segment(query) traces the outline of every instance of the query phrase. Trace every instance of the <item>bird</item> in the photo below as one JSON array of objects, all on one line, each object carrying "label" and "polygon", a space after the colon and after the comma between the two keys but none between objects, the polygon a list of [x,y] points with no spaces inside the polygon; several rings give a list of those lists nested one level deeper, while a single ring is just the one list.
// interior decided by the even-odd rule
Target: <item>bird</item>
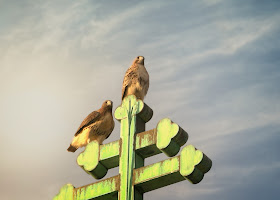
[{"label": "bird", "polygon": [[104,140],[108,138],[112,132],[114,128],[114,122],[113,118],[112,113],[113,102],[109,100],[105,100],[102,105],[101,108],[96,111],[91,112],[82,122],[75,134],[73,139],[68,149],[66,149],[70,152],[75,152],[78,148],[86,146],[91,141],[95,140],[100,144],[102,144]]},{"label": "bird", "polygon": [[142,56],[137,56],[134,60],[132,64],[127,70],[124,77],[122,89],[122,100],[127,96],[132,94],[136,96],[137,99],[139,99],[143,100],[147,93],[149,86],[149,75],[144,65],[144,59],[146,59]]}]

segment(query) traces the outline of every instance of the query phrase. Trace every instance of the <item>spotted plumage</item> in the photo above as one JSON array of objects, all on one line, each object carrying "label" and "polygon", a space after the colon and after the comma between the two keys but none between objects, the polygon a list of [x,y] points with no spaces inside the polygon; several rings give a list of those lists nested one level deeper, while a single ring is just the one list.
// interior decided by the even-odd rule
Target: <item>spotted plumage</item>
[{"label": "spotted plumage", "polygon": [[122,91],[122,100],[127,96],[132,94],[136,96],[139,99],[144,100],[144,98],[147,93],[149,86],[149,75],[144,65],[144,58],[143,56],[140,56],[136,57],[132,64],[128,69],[126,72],[123,82]]}]

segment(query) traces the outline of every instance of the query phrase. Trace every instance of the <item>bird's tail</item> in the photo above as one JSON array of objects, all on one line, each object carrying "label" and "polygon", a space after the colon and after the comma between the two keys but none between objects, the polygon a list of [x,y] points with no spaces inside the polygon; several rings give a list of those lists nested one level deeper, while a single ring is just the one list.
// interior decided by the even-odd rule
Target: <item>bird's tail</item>
[{"label": "bird's tail", "polygon": [[67,150],[69,152],[74,152],[78,149],[75,147],[70,144],[70,145]]}]

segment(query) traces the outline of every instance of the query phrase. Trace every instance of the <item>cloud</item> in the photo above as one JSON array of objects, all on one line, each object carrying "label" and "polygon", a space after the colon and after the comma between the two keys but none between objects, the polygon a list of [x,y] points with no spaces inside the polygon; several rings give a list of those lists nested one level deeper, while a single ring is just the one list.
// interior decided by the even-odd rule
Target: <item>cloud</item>
[{"label": "cloud", "polygon": [[[213,168],[199,185],[192,185],[186,181],[169,187],[145,194],[145,198],[155,199],[160,197],[164,199],[176,198],[181,199],[188,197],[199,199],[259,198],[263,195],[259,191],[264,190],[267,197],[274,197],[277,183],[273,177],[279,167],[279,162],[275,153],[279,151],[278,145],[279,121],[279,92],[276,87],[279,83],[279,16],[277,8],[279,3],[272,1],[266,3],[249,1],[241,4],[234,1],[215,1],[182,1],[163,3],[159,1],[132,2],[124,4],[114,2],[102,3],[95,1],[41,1],[36,3],[24,0],[20,4],[6,1],[0,9],[0,18],[5,20],[1,23],[0,40],[0,107],[1,157],[4,163],[1,167],[1,199],[25,197],[29,199],[51,199],[63,184],[70,182],[77,187],[88,184],[94,181],[76,165],[76,154],[69,154],[66,150],[77,127],[85,116],[100,106],[104,99],[113,99],[115,108],[120,104],[120,94],[123,75],[135,56],[144,54],[147,68],[150,74],[151,84],[145,101],[154,111],[153,119],[147,125],[147,129],[154,128],[159,120],[168,116],[190,134],[188,144],[192,144],[206,153],[214,162]],[[116,128],[107,142],[119,139],[119,127],[116,121]],[[146,161],[147,163],[167,158],[163,155]],[[274,186],[269,188],[262,180],[271,181]],[[16,188],[22,188],[22,193],[10,193]],[[30,180],[26,185],[27,174],[33,174]],[[119,172],[115,169],[105,177]],[[21,169],[16,168],[20,163]]]}]

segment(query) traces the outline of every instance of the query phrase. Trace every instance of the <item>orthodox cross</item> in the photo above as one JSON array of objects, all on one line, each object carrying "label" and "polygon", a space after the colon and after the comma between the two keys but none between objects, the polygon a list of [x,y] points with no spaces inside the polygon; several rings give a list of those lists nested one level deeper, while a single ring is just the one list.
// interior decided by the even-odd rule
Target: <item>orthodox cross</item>
[{"label": "orthodox cross", "polygon": [[[176,156],[182,146],[188,141],[188,134],[178,125],[167,118],[160,120],[155,129],[145,131],[145,124],[152,118],[153,112],[151,108],[133,95],[130,95],[123,100],[121,105],[115,111],[114,116],[121,123],[120,134],[120,139],[111,143],[100,145],[95,141],[90,142],[82,153],[77,157],[77,163],[83,170],[97,179],[103,178],[109,169],[119,166],[119,175],[102,180],[82,187],[76,188],[71,184],[67,184],[63,186],[58,194],[54,198],[54,200],[131,200],[143,200],[143,194],[156,189],[188,179],[193,184],[199,183],[210,169],[212,165],[212,161],[201,151],[197,149],[192,145],[188,145],[182,148],[180,155]],[[161,153],[165,153],[170,158],[166,160],[146,166],[144,166],[144,159]]]}]

